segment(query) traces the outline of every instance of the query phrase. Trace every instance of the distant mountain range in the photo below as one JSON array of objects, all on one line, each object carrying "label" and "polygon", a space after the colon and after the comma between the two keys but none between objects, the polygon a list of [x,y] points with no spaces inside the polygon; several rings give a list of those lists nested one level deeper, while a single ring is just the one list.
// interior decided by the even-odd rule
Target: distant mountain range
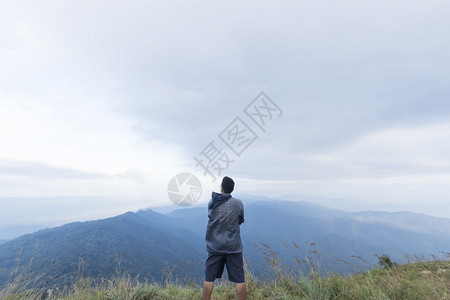
[{"label": "distant mountain range", "polygon": [[[130,212],[114,217],[95,221],[77,222],[28,234],[0,244],[0,287],[21,273],[40,278],[39,284],[47,287],[71,283],[81,276],[97,279],[114,277],[119,273],[159,282],[169,278],[184,282],[202,282],[206,252],[204,238],[207,220],[207,207],[194,207],[163,214],[150,210]],[[371,268],[378,261],[375,255],[389,254],[394,261],[405,260],[405,255],[429,258],[450,252],[450,219],[440,218],[406,212],[392,213],[371,211],[361,212],[347,212],[329,209],[306,202],[295,202],[275,200],[263,197],[247,196],[245,202],[245,223],[241,226],[245,258],[250,270],[260,279],[269,279],[273,274],[270,264],[278,259],[292,271],[307,273],[312,265],[324,274],[328,272],[347,274]]]}]

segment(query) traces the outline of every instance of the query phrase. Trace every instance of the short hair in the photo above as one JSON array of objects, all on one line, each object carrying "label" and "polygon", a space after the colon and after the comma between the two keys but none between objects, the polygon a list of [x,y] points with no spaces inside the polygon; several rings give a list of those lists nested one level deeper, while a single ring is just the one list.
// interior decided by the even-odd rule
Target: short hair
[{"label": "short hair", "polygon": [[222,181],[221,186],[223,189],[225,193],[232,193],[234,189],[234,180],[229,177],[225,176]]}]

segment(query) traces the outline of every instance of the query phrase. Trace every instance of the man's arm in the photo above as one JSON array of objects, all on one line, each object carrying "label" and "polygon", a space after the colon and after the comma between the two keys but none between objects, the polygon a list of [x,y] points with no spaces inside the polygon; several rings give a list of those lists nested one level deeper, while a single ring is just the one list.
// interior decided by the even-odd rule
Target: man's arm
[{"label": "man's arm", "polygon": [[243,222],[244,224],[244,207],[242,203],[241,204],[241,212],[239,216],[239,224],[240,226]]}]

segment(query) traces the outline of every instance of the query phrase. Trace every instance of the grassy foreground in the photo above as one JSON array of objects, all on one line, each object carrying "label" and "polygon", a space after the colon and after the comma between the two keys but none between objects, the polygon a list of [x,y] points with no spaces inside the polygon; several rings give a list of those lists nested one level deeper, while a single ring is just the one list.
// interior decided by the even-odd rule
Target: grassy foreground
[{"label": "grassy foreground", "polygon": [[[382,268],[375,268],[369,271],[349,277],[333,276],[326,278],[313,274],[307,277],[282,275],[280,272],[271,283],[264,283],[257,281],[249,272],[246,277],[247,283],[248,299],[389,299],[450,299],[450,261],[437,260],[432,262],[419,262]],[[202,299],[202,288],[196,285],[188,286],[183,286],[168,282],[162,285],[139,282],[138,280],[125,277],[120,277],[111,281],[105,281],[99,284],[93,284],[87,279],[80,280],[74,286],[59,290],[38,291],[34,290],[24,290],[19,283],[13,283],[0,291],[0,299],[10,300],[21,299],[62,299],[66,300],[91,299],[95,300],[112,299],[134,300],[143,299]],[[235,299],[234,288],[232,284],[227,282],[216,283],[212,299]]]}]

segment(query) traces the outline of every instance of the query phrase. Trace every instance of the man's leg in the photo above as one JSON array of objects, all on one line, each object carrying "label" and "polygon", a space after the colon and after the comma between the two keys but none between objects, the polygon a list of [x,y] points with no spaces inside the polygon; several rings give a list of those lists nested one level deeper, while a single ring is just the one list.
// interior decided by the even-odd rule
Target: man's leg
[{"label": "man's leg", "polygon": [[203,292],[203,299],[206,300],[210,300],[213,290],[214,286],[214,282],[212,282],[204,281]]},{"label": "man's leg", "polygon": [[224,255],[217,255],[209,254],[205,264],[205,278],[203,290],[203,298],[209,300],[212,294],[214,286],[214,280],[217,278],[221,278],[224,268],[225,263],[225,259]]},{"label": "man's leg", "polygon": [[236,283],[236,290],[237,298],[240,300],[246,300],[246,283],[244,282],[242,283]]},{"label": "man's leg", "polygon": [[226,264],[229,276],[229,280],[236,283],[236,292],[238,300],[246,299],[246,291],[245,274],[243,262],[243,258],[242,253],[234,253],[226,255]]}]

